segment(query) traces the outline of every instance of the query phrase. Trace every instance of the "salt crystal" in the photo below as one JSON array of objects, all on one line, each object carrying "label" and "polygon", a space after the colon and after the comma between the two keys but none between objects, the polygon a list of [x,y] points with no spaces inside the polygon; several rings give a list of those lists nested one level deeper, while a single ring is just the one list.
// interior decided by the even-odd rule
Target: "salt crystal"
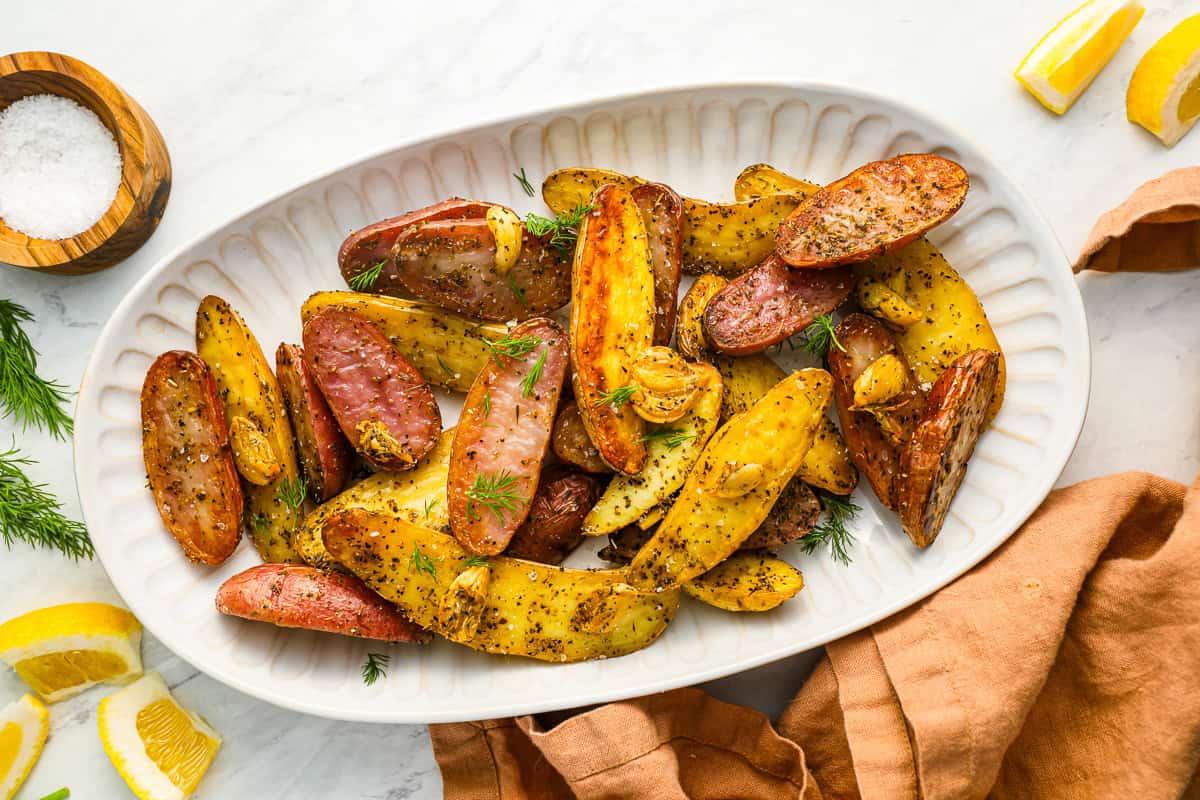
[{"label": "salt crystal", "polygon": [[0,216],[9,227],[36,238],[63,239],[85,231],[101,218],[113,202],[121,179],[122,162],[116,142],[108,129],[92,111],[67,98],[47,94],[27,97],[13,103],[0,112]]}]

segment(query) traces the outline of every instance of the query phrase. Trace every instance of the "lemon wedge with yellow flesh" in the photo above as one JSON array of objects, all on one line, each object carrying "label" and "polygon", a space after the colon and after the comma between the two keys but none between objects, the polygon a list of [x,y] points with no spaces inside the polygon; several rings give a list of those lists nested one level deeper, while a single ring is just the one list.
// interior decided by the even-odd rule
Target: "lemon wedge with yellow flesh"
[{"label": "lemon wedge with yellow flesh", "polygon": [[1089,0],[1062,20],[1035,45],[1015,71],[1015,78],[1048,109],[1058,114],[1065,113],[1117,51],[1145,12],[1141,4],[1135,0]]},{"label": "lemon wedge with yellow flesh", "polygon": [[221,744],[221,738],[202,718],[179,705],[158,673],[147,673],[144,677],[101,701],[98,712],[100,737],[106,752],[122,778],[140,800],[183,800],[191,795],[211,764]]},{"label": "lemon wedge with yellow flesh", "polygon": [[27,694],[20,699],[9,704],[0,710],[0,800],[11,800],[27,777],[40,755],[49,732],[49,715],[45,705],[31,695]]},{"label": "lemon wedge with yellow flesh", "polygon": [[1184,20],[1152,46],[1141,59],[1134,71],[1127,92],[1127,116],[1130,121],[1143,126],[1168,146],[1174,145],[1200,118],[1200,14]]},{"label": "lemon wedge with yellow flesh", "polygon": [[129,611],[103,603],[73,603],[40,609],[0,624],[0,660],[8,664],[47,702],[53,703],[68,698],[98,683],[126,683],[142,674],[140,652],[141,626]]}]

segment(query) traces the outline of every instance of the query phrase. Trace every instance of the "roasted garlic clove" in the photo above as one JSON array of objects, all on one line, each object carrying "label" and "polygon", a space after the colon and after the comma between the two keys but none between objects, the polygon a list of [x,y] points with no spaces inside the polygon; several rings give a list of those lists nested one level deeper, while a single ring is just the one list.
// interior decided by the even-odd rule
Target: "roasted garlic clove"
[{"label": "roasted garlic clove", "polygon": [[243,416],[234,416],[231,421],[229,427],[230,442],[235,464],[239,473],[249,482],[256,485],[266,485],[281,474],[282,467],[263,431],[253,421]]},{"label": "roasted garlic clove", "polygon": [[630,368],[632,382],[640,389],[632,395],[631,402],[635,411],[641,418],[654,423],[664,423],[676,421],[686,413],[698,396],[698,376],[687,361],[670,347],[656,346],[645,350],[634,360]]},{"label": "roasted garlic clove", "polygon": [[756,463],[739,464],[735,462],[726,462],[718,471],[714,484],[713,492],[716,496],[724,498],[735,498],[744,496],[758,486],[763,480],[765,473],[763,465]]},{"label": "roasted garlic clove", "polygon": [[[900,292],[882,282],[869,279],[861,281],[857,289],[857,296],[859,304],[865,311],[889,323],[902,328],[908,327],[922,320],[923,315],[906,301]],[[900,283],[905,283],[902,275]]]},{"label": "roasted garlic clove", "polygon": [[478,629],[486,603],[487,596],[491,580],[491,570],[488,565],[472,566],[457,575],[439,602],[438,617],[439,632],[447,638],[456,641],[466,641],[474,637]]},{"label": "roasted garlic clove", "polygon": [[411,463],[415,460],[412,455],[391,433],[381,421],[375,420],[364,420],[356,427],[359,437],[358,448],[362,455],[370,461],[377,463],[385,463],[399,459],[407,463]]},{"label": "roasted garlic clove", "polygon": [[522,221],[513,210],[497,205],[488,208],[485,218],[489,229],[493,235],[496,245],[495,264],[496,272],[502,276],[506,275],[517,262],[521,254],[524,230]]},{"label": "roasted garlic clove", "polygon": [[907,389],[907,366],[894,354],[889,353],[882,356],[869,364],[860,374],[853,384],[853,404],[851,408],[855,410],[865,410],[871,407],[884,406]]}]

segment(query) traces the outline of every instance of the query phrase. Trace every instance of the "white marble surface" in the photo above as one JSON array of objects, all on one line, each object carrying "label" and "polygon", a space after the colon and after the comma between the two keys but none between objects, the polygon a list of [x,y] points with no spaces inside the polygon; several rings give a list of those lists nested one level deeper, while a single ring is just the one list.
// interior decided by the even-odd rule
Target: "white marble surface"
[{"label": "white marble surface", "polygon": [[[983,4],[946,0],[894,2],[617,2],[576,7],[572,3],[327,3],[266,0],[184,5],[134,0],[116,6],[39,0],[3,17],[0,52],[48,48],[93,63],[130,92],[158,121],[174,160],[174,191],[161,227],[140,253],[107,272],[84,278],[52,278],[0,267],[0,294],[26,304],[39,318],[33,333],[45,373],[75,387],[99,328],[128,286],[168,252],[278,191],[402,140],[528,109],[658,86],[718,81],[812,79],[850,83],[911,101],[956,126],[989,150],[1046,212],[1068,253],[1074,256],[1096,217],[1144,180],[1200,160],[1200,133],[1168,151],[1124,119],[1124,88],[1135,61],[1154,40],[1196,7],[1190,0],[1147,1],[1148,13],[1123,49],[1066,118],[1054,118],[1020,89],[1009,75],[1026,48],[1078,0]],[[1200,327],[1195,324],[1200,272],[1166,276],[1085,277],[1080,282],[1090,317],[1094,357],[1093,395],[1087,425],[1061,483],[1125,469],[1147,469],[1189,482],[1200,467],[1200,382],[1194,354],[1200,346]],[[161,670],[184,702],[206,716],[225,735],[225,745],[196,797],[380,798],[435,797],[440,785],[424,728],[336,723],[275,709],[201,676],[148,636],[143,652],[148,668]],[[51,743],[19,798],[31,800],[67,784],[77,799],[130,797],[104,755],[96,733],[95,708],[103,688],[54,707]],[[0,619],[58,601],[117,598],[98,564],[79,564],[20,546],[0,553]],[[802,679],[813,657],[802,656],[716,683],[719,695],[775,712]],[[0,422],[0,439],[10,434],[41,462],[35,470],[77,514],[69,445]],[[0,704],[23,691],[11,672],[0,672]]]}]

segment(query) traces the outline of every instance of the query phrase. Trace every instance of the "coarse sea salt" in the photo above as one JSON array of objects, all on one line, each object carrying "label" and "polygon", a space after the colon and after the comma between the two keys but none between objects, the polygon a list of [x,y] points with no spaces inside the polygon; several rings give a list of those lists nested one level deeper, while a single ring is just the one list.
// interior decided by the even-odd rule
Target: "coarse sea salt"
[{"label": "coarse sea salt", "polygon": [[88,229],[104,215],[115,197],[121,178],[122,162],[115,139],[94,112],[67,98],[51,95],[35,95],[16,101],[0,112],[0,217],[10,227],[34,238],[61,239],[76,235]]}]

